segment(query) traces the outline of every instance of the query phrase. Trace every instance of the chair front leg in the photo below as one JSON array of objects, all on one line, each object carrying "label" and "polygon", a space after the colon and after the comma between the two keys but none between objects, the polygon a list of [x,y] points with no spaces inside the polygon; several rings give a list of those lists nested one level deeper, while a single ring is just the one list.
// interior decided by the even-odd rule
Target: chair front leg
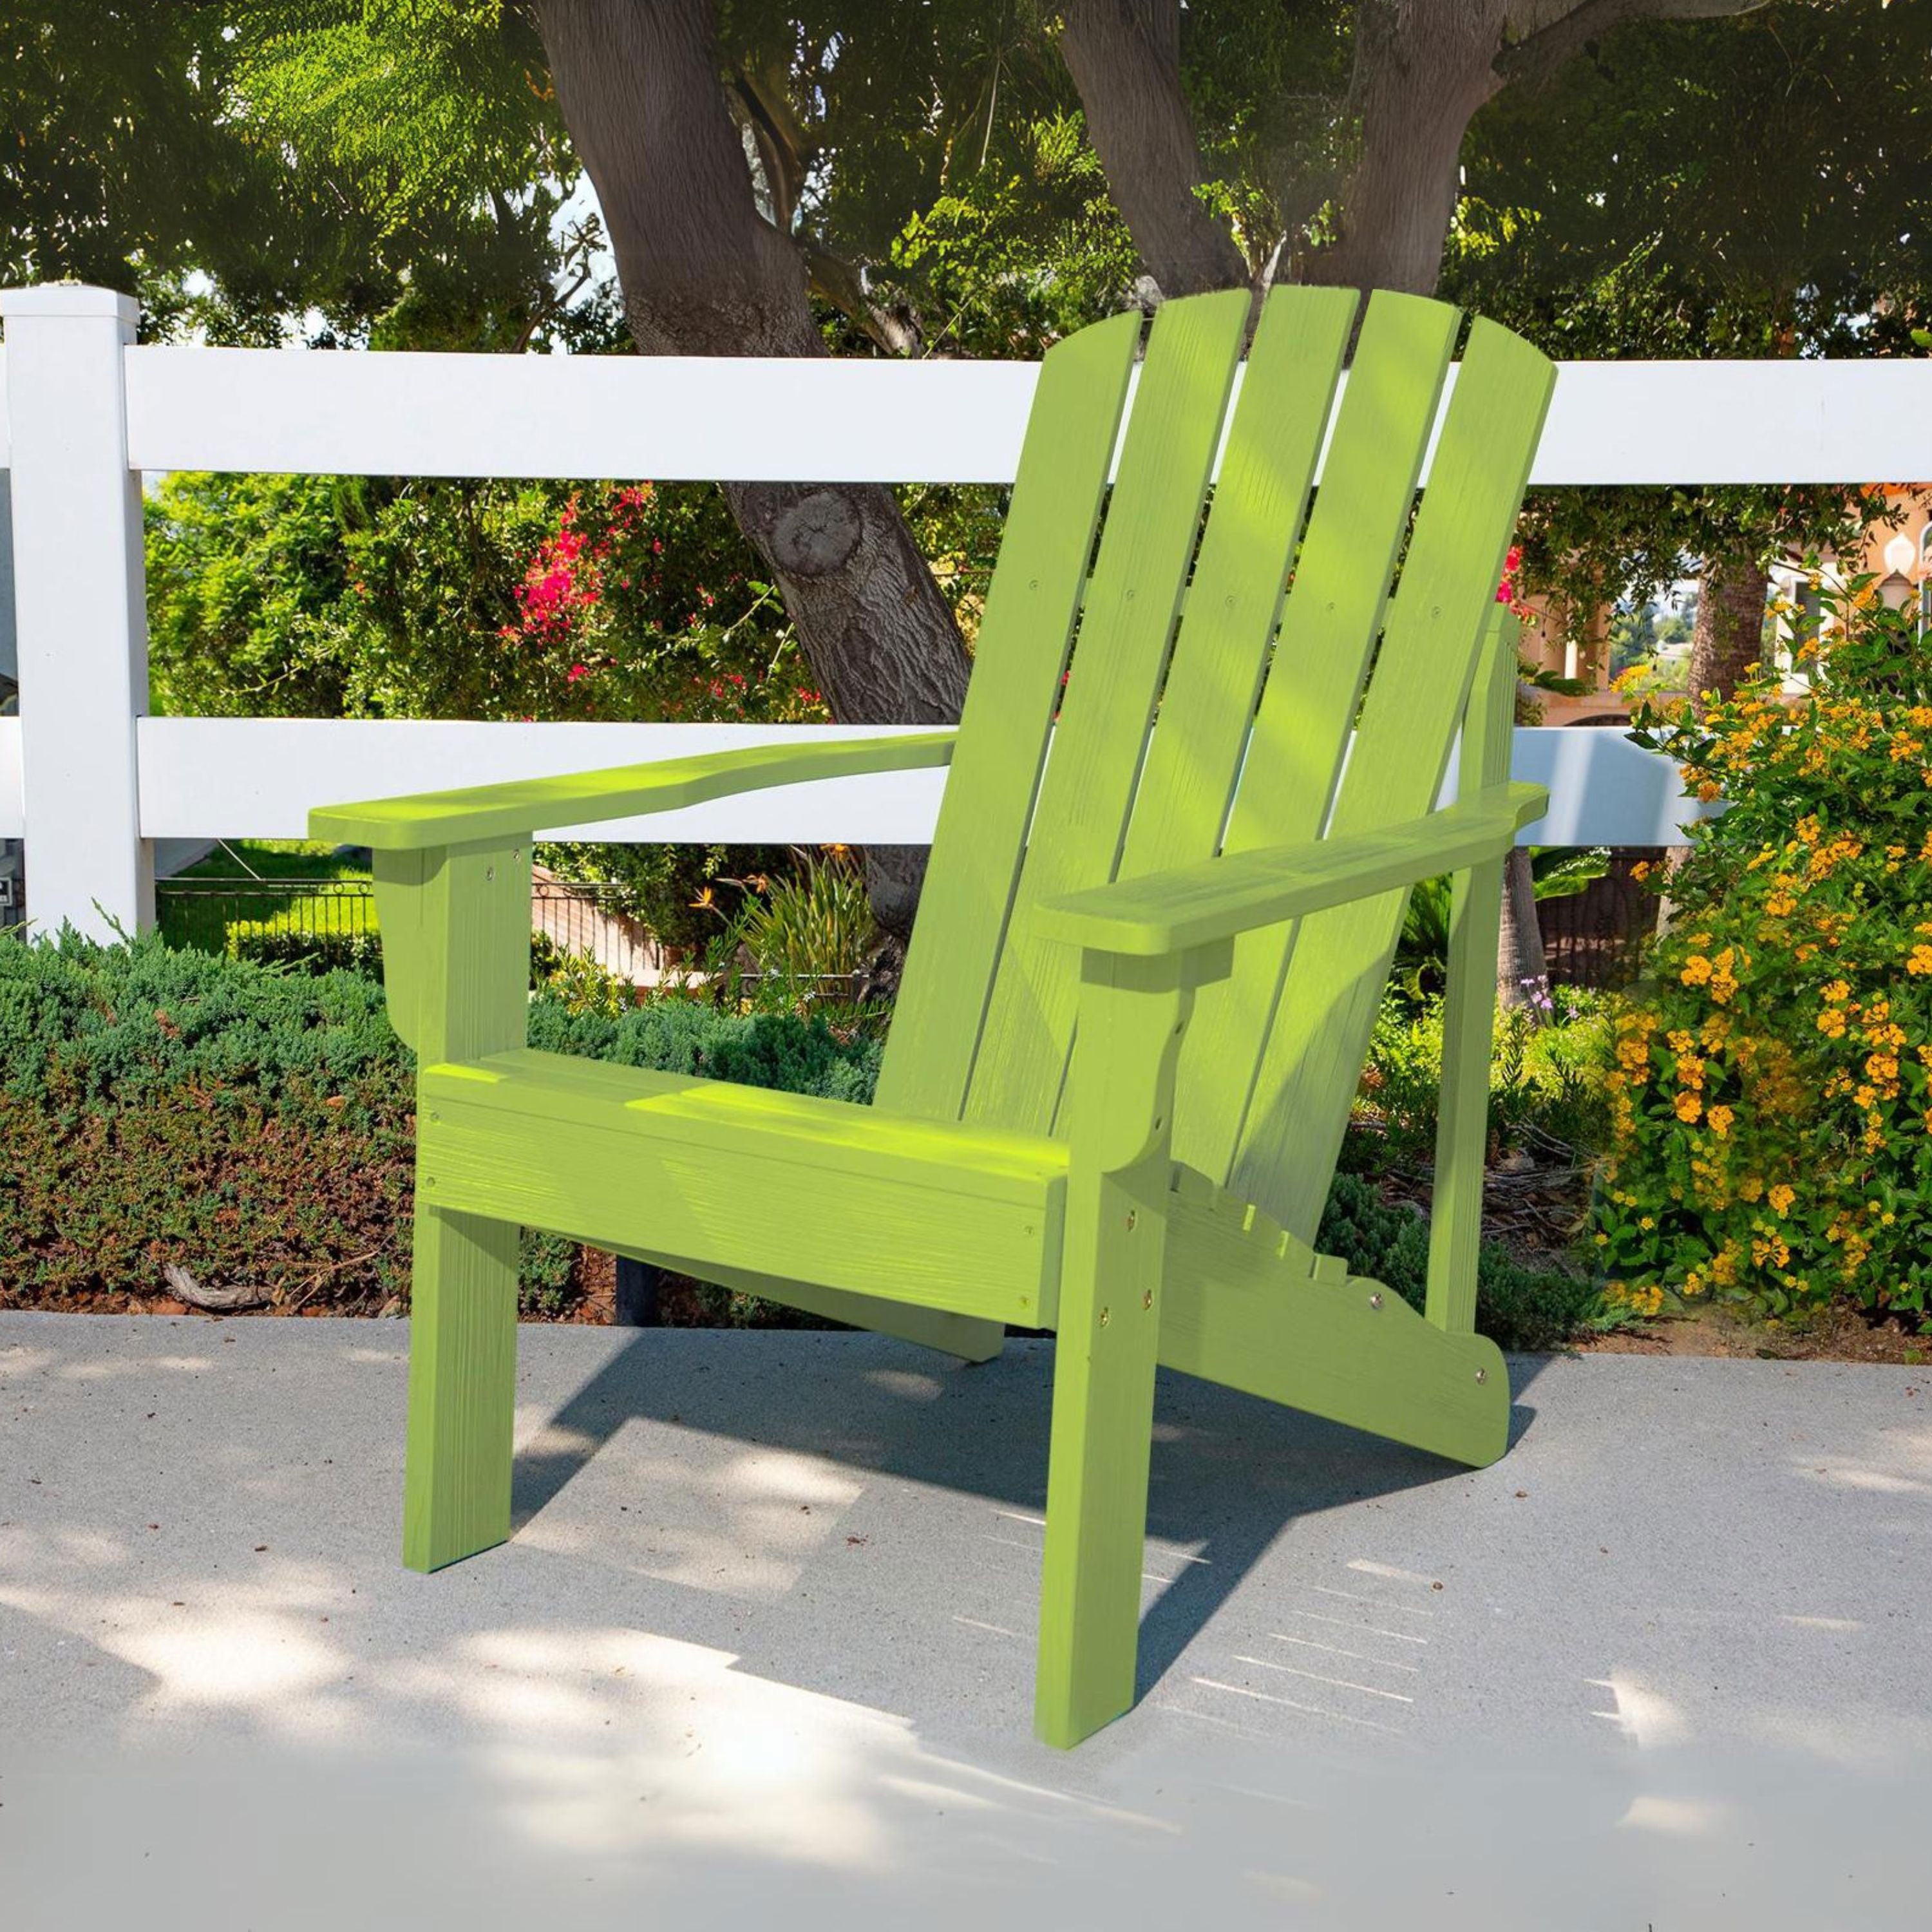
[{"label": "chair front leg", "polygon": [[414,1232],[404,1526],[404,1563],[413,1570],[430,1572],[506,1540],[510,1533],[519,1231],[514,1226],[434,1209],[419,1173]]},{"label": "chair front leg", "polygon": [[1227,971],[1227,947],[1148,961],[1090,952],[1084,958],[1070,1105],[1070,1167],[1060,1293],[1035,1708],[1036,1734],[1056,1747],[1070,1748],[1130,1708],[1134,1699],[1176,1063],[1196,985]]},{"label": "chair front leg", "polygon": [[[434,1114],[418,1106],[404,1554],[409,1568],[431,1571],[505,1540],[509,1534],[517,1306],[518,1228],[438,1207],[438,1186],[447,1184]],[[526,1038],[530,879],[528,841],[376,856],[378,909],[392,1018],[423,1066],[467,1060],[523,1046]]]}]

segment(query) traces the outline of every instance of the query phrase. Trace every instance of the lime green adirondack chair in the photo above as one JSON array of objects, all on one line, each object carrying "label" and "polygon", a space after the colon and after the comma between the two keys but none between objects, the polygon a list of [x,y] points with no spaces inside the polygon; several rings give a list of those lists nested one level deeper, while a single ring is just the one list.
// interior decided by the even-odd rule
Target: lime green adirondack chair
[{"label": "lime green adirondack chair", "polygon": [[[433,1570],[509,1534],[518,1225],[536,1226],[971,1359],[995,1354],[1007,1323],[1058,1330],[1036,1702],[1039,1736],[1071,1746],[1132,1702],[1154,1377],[1157,1363],[1480,1466],[1504,1451],[1510,1394],[1498,1352],[1472,1332],[1501,865],[1514,834],[1547,800],[1508,778],[1516,646],[1495,596],[1554,374],[1526,344],[1481,320],[1472,326],[1419,510],[1416,486],[1461,319],[1446,305],[1395,294],[1372,298],[1339,406],[1338,380],[1358,300],[1352,291],[1286,287],[1269,296],[1236,394],[1249,298],[1238,292],[1171,302],[1155,317],[1129,410],[1142,318],[1123,315],[1065,340],[1046,356],[959,730],[718,754],[316,811],[312,835],[373,847],[392,1014],[421,1063],[404,1560]],[[525,1045],[532,833],[812,778],[950,762],[951,770],[878,1093],[869,1108],[530,1052]],[[1426,1317],[1311,1248],[1411,884],[1456,874],[1449,1016]],[[1460,727],[1458,802],[1436,805]]]}]

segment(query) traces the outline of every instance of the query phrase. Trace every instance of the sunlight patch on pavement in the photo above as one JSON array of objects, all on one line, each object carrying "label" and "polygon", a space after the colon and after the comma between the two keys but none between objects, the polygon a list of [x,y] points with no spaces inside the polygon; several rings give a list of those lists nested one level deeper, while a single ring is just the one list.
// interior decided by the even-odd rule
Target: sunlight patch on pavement
[{"label": "sunlight patch on pavement", "polygon": [[1683,1837],[1714,1834],[1722,1826],[1726,1815],[1724,1807],[1712,1801],[1647,1793],[1637,1795],[1618,1823],[1618,1828],[1642,1829]]}]

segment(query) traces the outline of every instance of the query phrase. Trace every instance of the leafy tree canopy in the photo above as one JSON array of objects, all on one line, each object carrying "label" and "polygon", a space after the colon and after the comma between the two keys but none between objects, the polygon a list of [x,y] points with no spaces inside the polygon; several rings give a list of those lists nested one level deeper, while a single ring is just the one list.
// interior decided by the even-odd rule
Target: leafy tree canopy
[{"label": "leafy tree canopy", "polygon": [[[1474,118],[1463,149],[1466,187],[1445,266],[1444,292],[1524,331],[1552,354],[1569,357],[1852,356],[1912,352],[1910,332],[1932,308],[1932,7],[1924,0],[1846,5],[1780,4],[1736,20],[1628,25],[1564,67],[1543,88],[1506,92]],[[1842,546],[1886,511],[1884,498],[1866,488],[1562,490],[1536,499],[1526,529],[1526,579],[1569,592],[1580,606],[1628,590],[1646,596],[1682,574],[1687,556],[1729,556],[1752,568],[1783,552]]]}]

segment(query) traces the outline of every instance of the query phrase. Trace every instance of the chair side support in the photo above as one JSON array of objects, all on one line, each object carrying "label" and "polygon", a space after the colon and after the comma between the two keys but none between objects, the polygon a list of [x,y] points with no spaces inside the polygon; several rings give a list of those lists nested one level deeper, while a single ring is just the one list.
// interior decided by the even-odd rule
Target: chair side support
[{"label": "chair side support", "polygon": [[[1499,853],[1454,873],[1425,1311],[1428,1320],[1448,1334],[1470,1334],[1474,1324],[1502,902],[1506,854]],[[1520,622],[1503,609],[1486,645],[1466,715],[1458,776],[1458,796],[1468,800],[1508,782],[1514,722]]]}]

